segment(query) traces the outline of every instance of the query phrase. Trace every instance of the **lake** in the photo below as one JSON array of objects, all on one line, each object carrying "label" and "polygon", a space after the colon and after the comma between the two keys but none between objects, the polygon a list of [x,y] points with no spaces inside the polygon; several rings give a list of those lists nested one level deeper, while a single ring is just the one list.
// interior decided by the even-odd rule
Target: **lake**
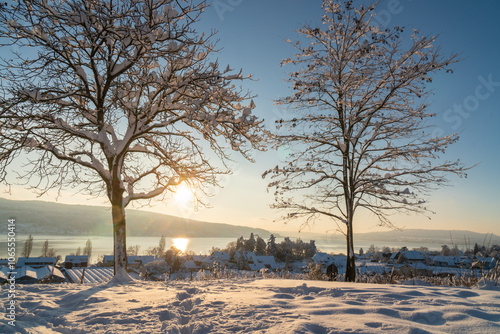
[{"label": "lake", "polygon": [[[83,250],[88,239],[92,240],[92,245],[93,249],[91,262],[95,262],[101,255],[108,255],[112,254],[113,238],[105,236],[67,236],[45,235],[33,235],[34,240],[31,256],[35,257],[40,255],[42,246],[45,240],[49,240],[49,248],[54,248],[57,254],[63,257],[72,253],[76,253],[78,246]],[[187,248],[197,254],[207,254],[214,247],[224,248],[229,243],[236,240],[236,238],[189,238]],[[406,242],[388,241],[379,241],[355,240],[355,251],[358,252],[360,247],[366,251],[372,243],[381,248],[384,246],[399,248],[405,246],[409,249],[420,247],[427,247],[431,250],[441,250],[441,244],[415,244]],[[316,238],[315,240],[318,250],[327,253],[346,253],[346,248],[344,240],[337,238]],[[127,238],[127,247],[140,245],[139,254],[143,254],[147,249],[158,246],[160,237],[136,237],[132,236]],[[27,235],[16,235],[16,256],[21,256],[25,240],[27,239]],[[0,258],[7,258],[7,240],[5,236],[0,242]],[[166,237],[166,248],[170,248],[173,244],[174,238]],[[277,243],[281,242],[284,238],[276,238]],[[306,238],[302,238],[305,243],[310,241]]]}]

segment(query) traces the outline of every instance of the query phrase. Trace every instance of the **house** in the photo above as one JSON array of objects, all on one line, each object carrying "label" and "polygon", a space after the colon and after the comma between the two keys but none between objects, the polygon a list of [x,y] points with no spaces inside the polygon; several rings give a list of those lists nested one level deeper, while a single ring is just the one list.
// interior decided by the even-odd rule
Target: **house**
[{"label": "house", "polygon": [[200,269],[201,267],[202,266],[198,267],[193,260],[188,260],[184,261],[183,265],[186,269],[191,270]]},{"label": "house", "polygon": [[2,284],[6,282],[9,277],[11,271],[10,268],[2,266],[1,268],[0,266],[0,284]]},{"label": "house", "polygon": [[406,263],[402,265],[397,267],[397,269],[401,275],[406,277],[427,276],[431,276],[433,275],[432,270],[430,270],[426,264],[420,263],[416,262],[418,263]]},{"label": "house", "polygon": [[274,256],[256,256],[258,263],[262,264],[264,267],[265,268],[273,270],[278,269],[278,266],[275,260]]},{"label": "house", "polygon": [[230,260],[230,255],[226,252],[222,252],[214,251],[211,255],[219,259],[227,264]]},{"label": "house", "polygon": [[127,258],[128,266],[137,268],[141,266],[154,261],[157,260],[157,257],[150,255],[145,255],[141,256],[128,256]]},{"label": "house", "polygon": [[427,258],[425,254],[419,251],[400,251],[392,254],[390,258],[389,263],[425,263],[427,262]]},{"label": "house", "polygon": [[452,257],[440,255],[436,255],[432,260],[432,264],[433,266],[442,267],[454,267],[456,266],[455,259]]},{"label": "house", "polygon": [[238,269],[249,270],[259,270],[265,268],[265,266],[259,263],[258,259],[254,252],[244,251],[236,251],[233,256],[233,262],[237,263]]},{"label": "house", "polygon": [[326,253],[321,252],[317,252],[312,258],[312,259],[316,264],[320,264],[324,267],[328,267],[331,264],[335,262],[335,261],[334,257]]},{"label": "house", "polygon": [[39,283],[37,276],[36,269],[29,266],[21,266],[16,268],[16,283],[25,284],[32,284]]},{"label": "house", "polygon": [[57,258],[55,257],[35,257],[29,258],[23,257],[19,257],[17,261],[17,267],[29,266],[33,268],[39,268],[50,265],[50,266],[54,266],[57,262]]},{"label": "house", "polygon": [[202,261],[201,266],[204,269],[213,269],[215,265],[217,265],[221,267],[225,267],[226,265],[222,260],[216,257],[212,256],[208,256]]},{"label": "house", "polygon": [[[158,259],[154,256],[147,255],[139,256],[134,256],[130,255],[132,256],[127,256],[127,265],[133,268],[137,268],[150,262],[157,260]],[[112,255],[105,255],[103,259],[103,265],[106,266],[113,266],[114,264],[114,256]]]},{"label": "house", "polygon": [[69,269],[71,269],[75,267],[81,268],[82,267],[87,267],[88,265],[88,255],[74,256],[76,255],[67,255],[65,258],[64,264],[64,268]]},{"label": "house", "polygon": [[106,266],[113,266],[114,264],[114,255],[104,255],[103,260],[103,265]]},{"label": "house", "polygon": [[330,255],[326,253],[318,252],[312,258],[313,262],[317,264],[321,264],[323,268],[328,268],[331,264],[335,264],[336,267],[344,267],[345,264],[348,258],[344,255]]},{"label": "house", "polygon": [[478,257],[477,259],[472,265],[473,268],[478,268],[488,270],[493,269],[498,267],[498,260],[492,257]]},{"label": "house", "polygon": [[43,283],[44,282],[58,283],[66,281],[66,279],[62,272],[56,267],[47,265],[48,266],[39,267],[35,268],[30,266],[24,266],[16,268],[17,273],[16,276],[16,283],[25,284]]},{"label": "house", "polygon": [[199,255],[192,255],[192,261],[194,262],[195,268],[200,269],[202,268],[202,264],[206,257],[207,256]]}]

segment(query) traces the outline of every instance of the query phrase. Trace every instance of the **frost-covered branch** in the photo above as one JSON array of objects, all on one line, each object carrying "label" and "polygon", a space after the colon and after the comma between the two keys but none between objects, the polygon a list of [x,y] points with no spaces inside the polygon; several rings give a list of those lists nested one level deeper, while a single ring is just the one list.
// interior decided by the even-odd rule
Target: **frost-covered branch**
[{"label": "frost-covered branch", "polygon": [[[169,199],[168,193],[180,182],[186,182],[199,189],[192,189],[204,194],[210,185],[218,185],[218,175],[230,173],[229,163],[233,151],[251,160],[250,151],[266,149],[266,133],[262,122],[253,112],[255,106],[250,93],[237,88],[237,83],[247,79],[242,70],[235,71],[228,66],[220,66],[215,56],[218,51],[213,32],[200,35],[194,28],[207,5],[204,1],[142,0],[120,1],[48,0],[9,2],[0,12],[0,42],[3,56],[0,61],[0,181],[9,184],[17,181],[10,176],[10,165],[21,156],[28,160],[21,178],[24,183],[32,186],[40,193],[70,187],[95,196],[105,194],[111,203],[115,238],[123,241],[125,237],[125,223],[124,208],[134,200]],[[122,244],[115,243],[115,263],[126,265]]]},{"label": "frost-covered branch", "polygon": [[348,276],[353,280],[354,270],[352,239],[352,224],[356,210],[365,209],[374,214],[380,224],[393,227],[389,217],[394,212],[408,212],[423,213],[431,211],[424,204],[431,189],[447,184],[447,175],[454,174],[464,176],[467,169],[458,161],[443,161],[441,156],[448,146],[458,141],[458,134],[441,137],[432,137],[432,114],[425,99],[430,94],[427,85],[436,71],[449,70],[449,66],[458,61],[457,55],[443,56],[434,36],[422,36],[415,30],[409,33],[402,27],[389,28],[377,26],[372,19],[376,5],[356,5],[351,1],[339,1],[323,0],[324,14],[321,27],[303,26],[297,31],[303,38],[295,42],[289,41],[297,51],[295,56],[284,60],[281,64],[295,67],[287,79],[294,93],[275,102],[290,111],[290,116],[277,121],[278,129],[284,129],[277,135],[276,146],[289,146],[293,150],[283,165],[266,171],[263,175],[272,178],[268,187],[275,190],[275,207],[289,212],[285,220],[300,218],[312,223],[319,215],[345,223],[348,243]]}]

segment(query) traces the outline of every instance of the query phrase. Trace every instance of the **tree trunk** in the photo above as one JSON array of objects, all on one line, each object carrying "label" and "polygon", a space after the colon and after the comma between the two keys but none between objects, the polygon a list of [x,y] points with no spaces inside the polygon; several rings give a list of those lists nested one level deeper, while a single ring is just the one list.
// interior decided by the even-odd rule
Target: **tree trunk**
[{"label": "tree trunk", "polygon": [[347,233],[346,237],[347,249],[346,272],[345,279],[346,282],[355,282],[356,271],[355,270],[355,259],[353,239],[353,235],[352,218],[350,218],[347,225]]},{"label": "tree trunk", "polygon": [[120,200],[119,203],[113,203],[112,206],[113,230],[114,244],[114,276],[117,277],[128,276],[126,269],[127,269],[126,239],[126,226],[125,213]]}]

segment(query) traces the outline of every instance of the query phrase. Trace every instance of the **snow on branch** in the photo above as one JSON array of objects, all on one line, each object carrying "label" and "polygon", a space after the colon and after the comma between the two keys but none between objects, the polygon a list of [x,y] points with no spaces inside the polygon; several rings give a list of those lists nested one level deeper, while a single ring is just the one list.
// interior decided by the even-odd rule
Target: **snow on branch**
[{"label": "snow on branch", "polygon": [[[256,107],[252,95],[236,88],[235,82],[247,79],[242,70],[235,71],[228,65],[220,68],[215,56],[218,50],[212,34],[199,34],[194,27],[204,10],[206,3],[174,2],[170,0],[93,1],[89,2],[44,0],[26,2],[15,2],[0,11],[0,37],[2,43],[31,49],[35,52],[10,54],[0,64],[0,71],[5,83],[1,88],[0,119],[2,127],[0,138],[0,174],[5,175],[5,169],[23,150],[38,155],[35,166],[45,170],[48,178],[54,177],[58,182],[47,182],[47,188],[68,185],[65,179],[88,185],[95,192],[105,192],[111,201],[149,199],[164,194],[177,178],[189,177],[201,184],[206,180],[215,185],[217,175],[230,172],[231,150],[251,160],[251,150],[265,148],[266,134],[262,122],[252,111]],[[101,180],[85,180],[84,169],[95,171]]]},{"label": "snow on branch", "polygon": [[291,43],[297,51],[296,55],[282,61],[282,66],[293,66],[288,79],[293,93],[277,100],[277,104],[290,109],[293,116],[279,121],[279,129],[285,129],[277,134],[276,146],[284,145],[293,148],[285,166],[268,170],[262,176],[271,178],[269,188],[275,189],[276,207],[281,209],[314,208],[302,212],[304,216],[320,214],[327,217],[344,212],[346,224],[351,224],[355,210],[362,207],[376,213],[381,223],[392,227],[387,217],[393,211],[428,212],[423,204],[430,190],[448,183],[446,176],[453,174],[464,176],[467,168],[459,162],[442,162],[440,155],[459,138],[456,134],[436,138],[432,137],[431,117],[425,99],[430,93],[426,85],[437,71],[446,70],[459,60],[457,55],[443,56],[434,36],[422,36],[413,30],[409,35],[404,27],[384,28],[375,25],[372,19],[374,5],[356,8],[350,1],[339,2],[323,1],[324,14],[322,27],[304,26],[297,30],[303,39]]}]

